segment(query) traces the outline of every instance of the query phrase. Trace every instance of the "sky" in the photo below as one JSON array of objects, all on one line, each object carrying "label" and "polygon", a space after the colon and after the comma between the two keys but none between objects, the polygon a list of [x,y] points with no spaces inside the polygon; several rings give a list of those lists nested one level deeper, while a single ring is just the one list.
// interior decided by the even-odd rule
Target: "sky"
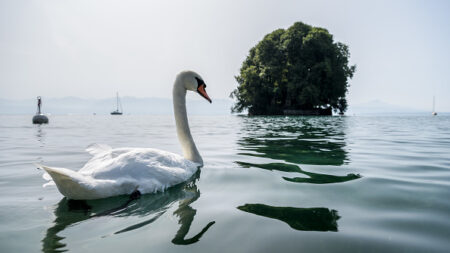
[{"label": "sky", "polygon": [[207,90],[211,98],[226,98],[237,85],[234,76],[239,75],[239,70],[250,49],[267,34],[278,28],[287,28],[298,21],[328,29],[335,39],[348,45],[351,53],[350,62],[357,65],[355,76],[349,82],[350,86],[348,96],[349,106],[379,100],[390,104],[431,111],[433,95],[436,95],[436,111],[450,111],[450,5],[450,1],[337,1],[231,0],[224,1],[204,0],[193,1],[107,0],[0,0],[0,98],[11,99],[26,99],[38,96],[55,97],[107,98],[115,96],[116,90],[122,96],[170,98],[172,85],[177,73],[186,69],[194,70],[200,74],[208,85]]}]

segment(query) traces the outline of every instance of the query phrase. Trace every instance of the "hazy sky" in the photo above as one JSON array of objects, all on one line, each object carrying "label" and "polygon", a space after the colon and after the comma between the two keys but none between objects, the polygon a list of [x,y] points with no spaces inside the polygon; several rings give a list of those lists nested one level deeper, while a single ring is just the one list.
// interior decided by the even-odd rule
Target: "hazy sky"
[{"label": "hazy sky", "polygon": [[12,99],[32,98],[38,95],[45,97],[74,96],[88,98],[113,97],[118,90],[122,96],[152,97],[170,97],[172,84],[177,73],[184,69],[192,69],[201,74],[208,85],[207,89],[211,98],[226,98],[237,85],[234,79],[249,50],[266,34],[278,28],[287,28],[298,20],[311,25],[327,28],[336,40],[349,45],[352,63],[357,65],[357,70],[351,84],[348,96],[349,104],[358,104],[377,99],[388,103],[420,109],[431,109],[432,97],[436,94],[436,104],[438,111],[450,111],[450,1],[284,1],[280,0],[232,1],[200,1],[100,0],[68,1],[62,0],[44,1],[0,0],[0,97]]}]

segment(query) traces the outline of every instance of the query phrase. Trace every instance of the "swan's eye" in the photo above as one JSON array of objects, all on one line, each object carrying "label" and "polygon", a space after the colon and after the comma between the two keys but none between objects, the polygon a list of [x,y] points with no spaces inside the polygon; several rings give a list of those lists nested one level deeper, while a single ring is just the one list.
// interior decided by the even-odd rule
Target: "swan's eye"
[{"label": "swan's eye", "polygon": [[206,85],[203,80],[196,77],[195,78],[197,81],[198,86],[203,85],[201,84],[205,85],[206,88]]}]

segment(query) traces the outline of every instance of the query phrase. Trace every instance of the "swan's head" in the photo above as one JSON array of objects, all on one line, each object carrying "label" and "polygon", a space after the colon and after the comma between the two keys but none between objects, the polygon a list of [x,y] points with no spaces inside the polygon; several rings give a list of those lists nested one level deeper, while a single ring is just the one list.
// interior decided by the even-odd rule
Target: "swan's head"
[{"label": "swan's head", "polygon": [[212,102],[207,93],[205,89],[206,85],[201,76],[193,71],[182,71],[178,76],[182,81],[186,90],[190,90],[196,92],[211,103],[213,103]]}]

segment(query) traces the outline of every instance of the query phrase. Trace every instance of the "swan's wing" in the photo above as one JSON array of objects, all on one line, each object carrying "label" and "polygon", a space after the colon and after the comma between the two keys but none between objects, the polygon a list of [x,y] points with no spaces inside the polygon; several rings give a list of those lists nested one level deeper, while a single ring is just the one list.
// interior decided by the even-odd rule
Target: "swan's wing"
[{"label": "swan's wing", "polygon": [[48,173],[55,183],[59,191],[65,196],[71,199],[94,199],[103,197],[102,192],[98,192],[93,182],[84,176],[74,171],[64,168],[49,167],[41,165],[37,165]]},{"label": "swan's wing", "polygon": [[89,177],[95,180],[109,180],[117,184],[122,184],[122,181],[133,182],[134,185],[139,187],[140,193],[145,193],[163,191],[167,188],[174,185],[185,181],[191,177],[197,170],[196,164],[186,159],[179,155],[160,150],[148,148],[118,148],[93,157],[79,171],[80,174]]},{"label": "swan's wing", "polygon": [[97,179],[106,179],[130,177],[138,179],[141,178],[154,178],[167,177],[173,175],[175,176],[181,174],[181,175],[194,173],[197,169],[195,164],[179,155],[160,150],[148,148],[117,148],[102,153],[91,158],[79,171],[81,174],[90,176]]},{"label": "swan's wing", "polygon": [[108,152],[112,150],[113,149],[109,146],[105,144],[101,144],[93,143],[95,144],[90,144],[86,149],[87,152],[94,156],[100,154]]}]

